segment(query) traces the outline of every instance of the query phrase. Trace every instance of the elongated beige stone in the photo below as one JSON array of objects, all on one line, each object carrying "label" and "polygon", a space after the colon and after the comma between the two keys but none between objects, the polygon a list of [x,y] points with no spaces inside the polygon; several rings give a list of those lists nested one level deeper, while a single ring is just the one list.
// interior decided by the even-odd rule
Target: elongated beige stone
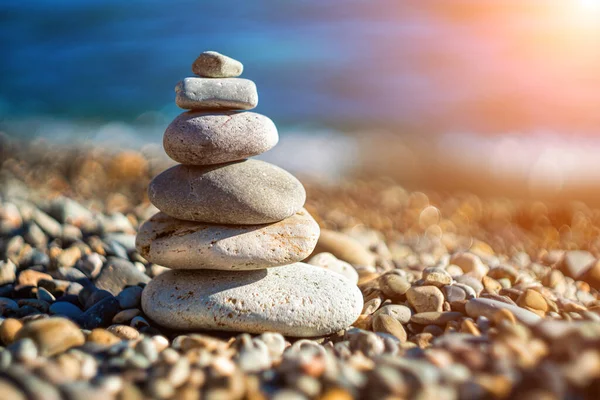
[{"label": "elongated beige stone", "polygon": [[302,260],[310,255],[316,244],[319,234],[319,226],[306,210],[302,209],[293,216],[273,224],[236,226],[207,224],[178,220],[161,213],[155,215],[141,226],[137,237],[136,246],[141,255],[152,263],[168,266],[173,269],[197,269],[242,270],[260,269],[288,264]]}]

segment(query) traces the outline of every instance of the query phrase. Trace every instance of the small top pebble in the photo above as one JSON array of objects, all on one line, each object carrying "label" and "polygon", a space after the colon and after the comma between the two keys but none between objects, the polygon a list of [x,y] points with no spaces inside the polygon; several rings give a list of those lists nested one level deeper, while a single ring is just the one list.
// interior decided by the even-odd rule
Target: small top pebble
[{"label": "small top pebble", "polygon": [[218,78],[224,78],[237,77],[241,75],[243,71],[243,65],[238,61],[214,51],[205,51],[193,62],[192,69],[193,73],[201,77]]}]

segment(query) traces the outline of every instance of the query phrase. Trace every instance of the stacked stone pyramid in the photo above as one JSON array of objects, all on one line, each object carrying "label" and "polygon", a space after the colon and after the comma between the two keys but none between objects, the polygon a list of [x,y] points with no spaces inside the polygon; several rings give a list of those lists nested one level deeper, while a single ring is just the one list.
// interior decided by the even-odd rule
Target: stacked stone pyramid
[{"label": "stacked stone pyramid", "polygon": [[257,107],[258,97],[255,83],[238,77],[244,68],[240,62],[215,52],[203,52],[194,63],[191,70],[198,76],[186,78],[176,86],[176,104],[190,111],[180,114],[166,129],[163,142],[166,153],[179,164],[161,173],[149,185],[149,199],[160,211],[141,226],[136,243],[137,249],[148,261],[172,268],[151,281],[143,291],[142,306],[147,316],[160,325],[179,330],[219,330],[255,333],[274,331],[290,336],[303,337],[326,335],[347,327],[355,321],[362,309],[362,295],[355,285],[340,275],[322,268],[299,262],[311,254],[319,237],[319,226],[303,207],[306,196],[303,186],[294,176],[272,164],[248,158],[266,152],[278,143],[278,134],[274,123],[268,117],[252,112],[240,112]]}]

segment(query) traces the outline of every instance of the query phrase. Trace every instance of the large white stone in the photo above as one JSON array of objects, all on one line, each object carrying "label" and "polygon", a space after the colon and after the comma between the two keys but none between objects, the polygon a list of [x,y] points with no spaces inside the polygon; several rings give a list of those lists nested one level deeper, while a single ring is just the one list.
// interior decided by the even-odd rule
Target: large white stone
[{"label": "large white stone", "polygon": [[141,255],[152,263],[163,265],[173,269],[198,269],[243,270],[259,269],[283,265],[303,260],[313,251],[319,236],[319,226],[306,210],[302,209],[293,216],[273,224],[261,225],[247,225],[239,226],[206,224],[195,222],[178,220],[161,213],[155,215],[141,226],[136,241],[136,246]]},{"label": "large white stone", "polygon": [[164,273],[155,278],[146,286],[142,295],[142,307],[147,316],[162,326],[178,330],[217,330],[256,333],[271,331],[294,337],[311,337],[331,334],[351,325],[361,313],[363,300],[360,290],[345,278],[336,273],[304,263],[297,263],[285,266],[254,271],[172,270]]}]

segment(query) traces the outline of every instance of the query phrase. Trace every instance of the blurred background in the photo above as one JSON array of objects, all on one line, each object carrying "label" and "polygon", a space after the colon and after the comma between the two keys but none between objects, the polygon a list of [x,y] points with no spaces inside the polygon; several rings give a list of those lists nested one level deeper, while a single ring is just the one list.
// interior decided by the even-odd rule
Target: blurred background
[{"label": "blurred background", "polygon": [[483,195],[600,201],[600,0],[503,0],[407,1],[383,0],[361,1],[221,1],[3,0],[0,4],[0,41],[4,50],[0,63],[0,131],[14,139],[54,146],[68,144],[160,152],[162,132],[180,111],[174,104],[174,87],[177,81],[191,74],[191,63],[203,50],[215,50],[244,62],[244,76],[257,82],[260,100],[256,111],[272,118],[280,129],[280,145],[262,157],[298,174],[334,181],[350,176],[389,176],[409,188],[467,189]]}]

